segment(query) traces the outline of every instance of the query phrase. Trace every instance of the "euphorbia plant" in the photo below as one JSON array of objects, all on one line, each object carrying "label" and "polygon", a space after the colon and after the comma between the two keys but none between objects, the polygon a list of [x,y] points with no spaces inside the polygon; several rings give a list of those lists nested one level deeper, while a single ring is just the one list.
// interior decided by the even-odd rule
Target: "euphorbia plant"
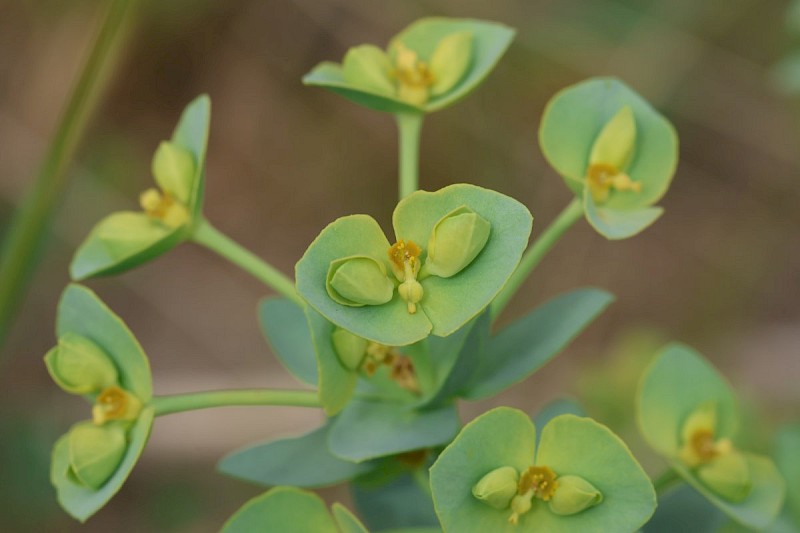
[{"label": "euphorbia plant", "polygon": [[[399,201],[393,213],[391,237],[369,215],[347,215],[325,226],[297,263],[293,280],[214,229],[202,213],[210,112],[209,97],[200,97],[186,108],[171,139],[157,147],[151,168],[157,186],[140,195],[141,212],[117,213],[100,222],[77,252],[70,271],[75,280],[122,273],[188,240],[204,245],[257,277],[280,295],[262,300],[258,318],[269,345],[291,374],[311,390],[248,389],[153,396],[149,366],[141,347],[122,321],[87,288],[70,284],[58,308],[57,345],[44,359],[55,381],[67,392],[84,396],[93,405],[90,420],[78,424],[54,446],[52,480],[64,509],[83,521],[107,503],[129,474],[146,443],[154,416],[224,405],[277,405],[321,408],[327,419],[311,432],[257,444],[232,452],[219,463],[220,472],[273,489],[247,503],[223,527],[223,531],[363,532],[367,530],[483,532],[488,531],[635,531],[647,523],[657,504],[654,485],[623,442],[604,425],[584,416],[572,403],[554,404],[533,422],[525,412],[496,408],[462,427],[456,402],[489,398],[527,378],[558,354],[614,300],[608,292],[594,288],[575,289],[552,299],[499,330],[493,324],[537,264],[574,223],[584,216],[600,234],[610,239],[628,238],[648,227],[662,212],[652,205],[666,192],[677,163],[677,138],[671,124],[623,82],[605,78],[589,80],[558,93],[545,110],[540,131],[540,147],[577,197],[528,246],[533,217],[522,202],[477,185],[458,183],[430,192],[419,190],[418,147],[422,116],[451,105],[481,84],[508,46],[514,31],[493,22],[437,18],[421,20],[394,37],[386,50],[367,44],[350,49],[341,65],[322,63],[303,79],[307,84],[321,86],[365,106],[396,114],[400,130]],[[763,527],[779,513],[783,496],[782,483],[770,461],[744,454],[731,445],[732,395],[706,366],[685,355],[657,360],[643,384],[638,413],[647,439],[682,477],[742,524]],[[338,503],[330,511],[317,496],[294,487],[315,488],[349,481],[362,522]],[[697,388],[680,396],[676,371],[694,374]]]}]

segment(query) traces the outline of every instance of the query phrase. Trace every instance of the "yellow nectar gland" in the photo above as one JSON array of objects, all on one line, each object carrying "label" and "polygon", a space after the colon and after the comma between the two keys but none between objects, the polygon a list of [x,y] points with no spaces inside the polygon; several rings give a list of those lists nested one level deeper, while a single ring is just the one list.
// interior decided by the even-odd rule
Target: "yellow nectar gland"
[{"label": "yellow nectar gland", "polygon": [[133,395],[117,386],[105,388],[97,397],[92,411],[94,424],[100,425],[111,420],[132,420],[137,417],[141,409],[141,402]]},{"label": "yellow nectar gland", "polygon": [[589,166],[587,173],[587,180],[594,200],[600,203],[605,202],[608,198],[611,190],[640,192],[642,186],[640,182],[635,182],[626,174],[622,172],[613,165],[602,163],[595,163]]},{"label": "yellow nectar gland", "polygon": [[704,428],[699,428],[693,432],[685,443],[683,448],[680,453],[681,458],[685,463],[691,467],[707,463],[719,456],[730,452],[734,449],[730,439],[725,439],[715,440],[714,432],[710,429]]},{"label": "yellow nectar gland", "polygon": [[417,53],[400,43],[396,43],[395,69],[391,73],[398,83],[398,97],[415,105],[422,105],[428,101],[430,88],[434,83],[434,77],[428,65],[419,59]]},{"label": "yellow nectar gland", "polygon": [[176,228],[185,224],[189,219],[189,213],[185,206],[175,199],[170,193],[166,192],[162,193],[158,190],[154,188],[149,188],[140,195],[140,204],[145,213],[149,216],[159,220],[168,226]]},{"label": "yellow nectar gland", "polygon": [[531,466],[520,476],[517,493],[511,501],[512,514],[508,521],[513,525],[518,524],[520,515],[524,514],[529,511],[532,505],[532,499],[537,498],[546,502],[550,500],[555,493],[558,487],[557,475],[549,466]]},{"label": "yellow nectar gland", "polygon": [[416,394],[420,393],[420,389],[413,362],[410,357],[404,355],[398,352],[396,348],[373,342],[370,342],[366,351],[366,357],[361,367],[368,376],[372,376],[377,370],[379,366],[384,365],[390,367],[390,376],[399,386]]},{"label": "yellow nectar gland", "polygon": [[416,305],[422,298],[424,293],[423,288],[416,278],[419,272],[421,264],[419,258],[421,254],[421,249],[417,244],[410,240],[399,240],[389,248],[388,255],[392,265],[392,269],[396,277],[401,283],[398,289],[398,293],[407,303],[409,313],[412,314],[416,313]]}]

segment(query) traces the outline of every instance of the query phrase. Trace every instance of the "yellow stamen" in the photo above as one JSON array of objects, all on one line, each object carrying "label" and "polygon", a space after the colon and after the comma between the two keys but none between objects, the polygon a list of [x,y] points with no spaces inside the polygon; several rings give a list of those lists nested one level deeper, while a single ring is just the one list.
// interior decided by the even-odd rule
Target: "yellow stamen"
[{"label": "yellow stamen", "polygon": [[587,181],[594,199],[597,203],[603,203],[608,199],[611,190],[640,192],[642,187],[642,183],[633,181],[629,176],[612,165],[604,163],[595,163],[590,166],[587,172]]},{"label": "yellow stamen", "polygon": [[517,494],[512,500],[511,505],[512,513],[508,520],[511,525],[518,525],[520,515],[527,513],[532,508],[532,499],[537,498],[547,502],[552,498],[559,486],[556,473],[549,466],[531,466],[522,473],[519,480]]},{"label": "yellow stamen", "polygon": [[407,309],[410,314],[415,314],[417,309],[416,305],[422,298],[424,293],[422,285],[416,279],[419,272],[421,264],[419,257],[422,252],[419,246],[411,240],[400,240],[390,247],[388,254],[394,274],[401,283],[398,288],[398,293],[402,299],[407,302]]},{"label": "yellow stamen", "polygon": [[398,97],[415,105],[423,105],[429,98],[429,91],[434,82],[434,77],[427,64],[419,59],[417,53],[398,42],[396,46],[395,68],[392,73],[398,84]]}]

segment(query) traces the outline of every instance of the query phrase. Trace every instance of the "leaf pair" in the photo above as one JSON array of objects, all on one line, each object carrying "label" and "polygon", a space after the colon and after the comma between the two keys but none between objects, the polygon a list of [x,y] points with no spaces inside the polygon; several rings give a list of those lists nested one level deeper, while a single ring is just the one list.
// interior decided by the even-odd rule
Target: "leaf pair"
[{"label": "leaf pair", "polygon": [[454,103],[476,88],[491,71],[510,44],[514,31],[500,24],[465,19],[425,18],[416,22],[391,39],[388,53],[372,45],[362,45],[349,50],[341,65],[330,62],[322,62],[303,78],[304,84],[323,87],[352,101],[375,110],[396,113],[416,113],[437,111]]},{"label": "leaf pair", "polygon": [[[522,411],[501,407],[481,415],[465,427],[454,441],[444,450],[430,470],[430,477],[436,511],[445,531],[487,531],[498,532],[539,531],[551,533],[582,531],[634,531],[647,521],[655,509],[655,493],[649,479],[621,440],[607,428],[590,419],[567,414],[554,417],[544,427],[537,447],[534,423]],[[522,495],[534,496],[526,501]]]},{"label": "leaf pair", "polygon": [[670,344],[662,350],[643,377],[640,386],[637,405],[637,418],[641,432],[650,446],[666,458],[674,470],[719,509],[739,523],[754,528],[765,528],[781,509],[786,485],[769,458],[737,450],[732,441],[738,428],[738,414],[735,397],[729,385],[697,352],[682,344]]},{"label": "leaf pair", "polygon": [[547,160],[564,179],[569,188],[582,200],[586,218],[597,231],[608,239],[623,239],[636,235],[655,221],[664,211],[659,207],[652,207],[667,191],[676,168],[678,157],[678,141],[673,126],[646,101],[620,81],[610,78],[595,78],[564,89],[551,99],[544,113],[539,133],[540,146]]},{"label": "leaf pair", "polygon": [[70,275],[75,280],[118,273],[130,269],[161,255],[189,237],[193,226],[201,216],[204,188],[205,162],[210,116],[210,99],[205,94],[192,101],[184,111],[170,141],[162,142],[154,155],[151,171],[160,190],[150,188],[141,195],[142,212],[124,211],[111,214],[98,223],[78,249],[70,266]]},{"label": "leaf pair", "polygon": [[[450,335],[482,311],[498,293],[518,264],[530,234],[532,217],[522,204],[504,195],[472,185],[458,184],[433,192],[417,191],[401,201],[394,211],[393,222],[397,242],[392,246],[375,220],[365,215],[354,215],[338,219],[325,228],[310,246],[296,266],[297,289],[303,298],[330,322],[363,338],[389,346],[404,346],[421,340],[431,333],[440,336]],[[378,285],[379,278],[391,285],[386,293],[369,292],[385,302],[375,304],[355,300],[359,289],[367,290]],[[474,239],[477,218],[488,224],[488,235],[476,252]],[[444,263],[445,272],[428,272],[429,264],[439,264],[438,254],[448,258]]]},{"label": "leaf pair", "polygon": [[[48,368],[60,384],[68,376],[71,365],[67,360],[76,358],[76,350],[92,346],[95,354],[102,353],[113,366],[114,376],[113,384],[104,391],[83,389],[86,399],[95,404],[96,411],[106,398],[112,407],[121,405],[129,407],[132,400],[141,403],[132,420],[123,413],[105,412],[110,421],[100,420],[100,425],[89,422],[79,423],[57,441],[54,447],[51,468],[51,481],[56,489],[59,502],[68,513],[83,522],[105,505],[121,487],[138,459],[148,439],[154,416],[152,407],[148,405],[152,397],[152,384],[148,360],[138,342],[122,321],[88,288],[70,284],[65,291],[59,304],[56,332],[59,339],[69,338],[71,343],[63,344],[47,355]],[[110,376],[106,364],[98,366],[94,354],[90,359],[82,358],[79,362],[85,376]],[[104,382],[101,386],[106,387],[110,382]],[[79,346],[75,339],[82,339]],[[104,397],[111,390],[111,397]]]}]

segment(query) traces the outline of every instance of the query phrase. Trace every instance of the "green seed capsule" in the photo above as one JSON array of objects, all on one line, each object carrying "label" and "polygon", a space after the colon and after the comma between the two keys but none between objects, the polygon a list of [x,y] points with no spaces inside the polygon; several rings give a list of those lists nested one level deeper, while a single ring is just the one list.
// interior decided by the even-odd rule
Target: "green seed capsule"
[{"label": "green seed capsule", "polygon": [[169,194],[183,204],[188,204],[191,195],[195,170],[195,163],[193,155],[186,149],[174,143],[167,141],[163,141],[156,150],[152,162],[152,172],[156,182],[163,191]]},{"label": "green seed capsule", "polygon": [[392,281],[387,277],[385,264],[367,256],[352,256],[331,262],[327,277],[326,289],[330,297],[337,302],[343,305],[358,307],[365,305],[381,305],[391,300],[394,288]]},{"label": "green seed capsule", "polygon": [[332,335],[332,342],[336,353],[341,363],[347,368],[354,371],[359,368],[365,357],[368,344],[367,340],[341,328],[336,328]]},{"label": "green seed capsule", "polygon": [[117,469],[126,451],[127,443],[124,429],[118,425],[110,425],[99,427],[89,422],[85,422],[74,426],[69,434],[69,458],[71,473],[78,482],[93,490],[97,490],[104,485]]},{"label": "green seed capsule", "polygon": [[429,274],[445,278],[454,276],[470,264],[486,245],[490,234],[491,224],[486,220],[466,206],[461,206],[443,217],[436,223],[430,237],[428,245],[428,255],[424,270]]},{"label": "green seed capsule", "polygon": [[53,380],[65,391],[76,394],[86,394],[93,393],[117,383],[118,377],[117,369],[109,357],[101,348],[87,338],[71,333],[66,333],[59,338],[57,347],[50,350],[45,357],[46,366]]},{"label": "green seed capsule", "polygon": [[430,70],[433,76],[433,84],[431,88],[431,95],[436,96],[448,92],[462,79],[468,70],[472,59],[472,49],[473,37],[470,32],[458,32],[446,36],[439,41],[430,61]]},{"label": "green seed capsule", "polygon": [[750,493],[752,486],[752,482],[747,462],[743,454],[736,451],[731,451],[715,458],[708,463],[701,466],[697,471],[699,479],[714,492],[723,498],[735,503],[743,501]]},{"label": "green seed capsule", "polygon": [[343,75],[348,83],[376,93],[394,96],[396,89],[391,79],[390,74],[392,67],[389,59],[386,53],[378,47],[371,45],[362,45],[350,49],[345,56],[342,63]]},{"label": "green seed capsule", "polygon": [[506,466],[495,469],[484,476],[478,483],[473,486],[472,491],[473,496],[479,500],[496,509],[505,509],[509,507],[512,499],[517,493],[519,474],[513,467]]},{"label": "green seed capsule", "polygon": [[558,488],[548,502],[549,507],[552,512],[559,515],[572,515],[599,504],[603,501],[602,493],[598,490],[590,483],[581,477],[573,475],[558,476]]}]

